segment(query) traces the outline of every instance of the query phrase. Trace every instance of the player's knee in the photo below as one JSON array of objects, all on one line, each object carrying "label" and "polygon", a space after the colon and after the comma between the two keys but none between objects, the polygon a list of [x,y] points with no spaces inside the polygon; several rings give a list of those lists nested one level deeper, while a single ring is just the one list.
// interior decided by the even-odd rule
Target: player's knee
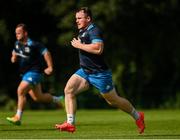
[{"label": "player's knee", "polygon": [[65,87],[64,92],[66,96],[73,98],[75,95],[73,89],[74,88]]},{"label": "player's knee", "polygon": [[43,95],[39,94],[34,95],[36,96],[31,96],[33,100],[33,101],[38,102],[43,102],[47,99],[43,97],[46,97],[44,95],[46,94]]},{"label": "player's knee", "polygon": [[115,107],[119,106],[118,105],[118,102],[117,101],[112,99],[107,99],[109,100],[106,100],[109,105]]},{"label": "player's knee", "polygon": [[109,105],[113,107],[117,107],[117,104],[114,102],[108,102]]},{"label": "player's knee", "polygon": [[33,101],[38,102],[42,101],[38,98],[36,97],[35,97],[31,99],[33,99]]},{"label": "player's knee", "polygon": [[22,88],[18,88],[17,91],[18,96],[19,95],[23,95],[24,94],[24,90]]}]

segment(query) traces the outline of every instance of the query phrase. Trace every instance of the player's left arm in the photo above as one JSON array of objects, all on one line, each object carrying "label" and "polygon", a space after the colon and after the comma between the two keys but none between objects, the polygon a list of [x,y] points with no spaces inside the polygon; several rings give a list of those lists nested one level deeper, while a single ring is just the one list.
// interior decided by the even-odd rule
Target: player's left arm
[{"label": "player's left arm", "polygon": [[94,42],[90,44],[85,44],[81,43],[81,42],[80,38],[76,39],[77,38],[73,38],[72,42],[71,40],[71,45],[76,48],[80,49],[89,53],[95,54],[99,55],[102,54],[104,46],[104,43],[102,42]]},{"label": "player's left arm", "polygon": [[44,69],[45,74],[49,75],[52,74],[53,70],[53,63],[51,54],[47,49],[43,54],[45,62],[46,62],[47,68]]}]

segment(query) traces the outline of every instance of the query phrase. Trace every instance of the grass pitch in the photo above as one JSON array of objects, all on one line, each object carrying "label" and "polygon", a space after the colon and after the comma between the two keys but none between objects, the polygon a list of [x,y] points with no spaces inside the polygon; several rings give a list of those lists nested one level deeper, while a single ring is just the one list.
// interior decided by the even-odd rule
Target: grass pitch
[{"label": "grass pitch", "polygon": [[159,138],[166,139],[180,139],[180,110],[148,110],[144,111],[145,113],[145,118],[146,126],[145,133],[141,135],[138,134],[136,126],[133,119],[130,116],[123,112],[118,110],[78,110],[76,117],[77,131],[74,133],[60,132],[54,129],[54,124],[59,123],[64,121],[66,117],[64,110],[49,111],[45,110],[41,111],[25,111],[23,115],[22,126],[15,126],[6,121],[5,118],[8,116],[12,116],[14,112],[0,112],[0,139],[161,139]]}]

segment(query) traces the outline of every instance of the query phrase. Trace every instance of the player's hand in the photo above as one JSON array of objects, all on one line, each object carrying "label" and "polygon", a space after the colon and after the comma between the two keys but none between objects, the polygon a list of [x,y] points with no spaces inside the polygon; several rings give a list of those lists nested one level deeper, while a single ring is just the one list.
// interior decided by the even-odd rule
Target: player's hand
[{"label": "player's hand", "polygon": [[48,75],[52,74],[53,70],[53,68],[51,67],[47,67],[44,71],[44,73]]},{"label": "player's hand", "polygon": [[17,61],[17,56],[15,52],[12,52],[11,62],[14,63]]},{"label": "player's hand", "polygon": [[71,42],[71,45],[76,48],[79,48],[80,49],[82,45],[80,38],[76,39],[77,38],[73,38]]}]

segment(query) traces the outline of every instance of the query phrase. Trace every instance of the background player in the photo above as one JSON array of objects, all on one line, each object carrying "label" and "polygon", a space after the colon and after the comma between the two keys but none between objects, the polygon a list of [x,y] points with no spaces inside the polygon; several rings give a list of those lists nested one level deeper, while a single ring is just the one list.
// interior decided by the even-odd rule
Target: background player
[{"label": "background player", "polygon": [[[13,63],[18,62],[19,64],[19,68],[22,78],[22,80],[19,85],[17,91],[18,99],[17,110],[16,114],[12,117],[7,117],[6,119],[10,122],[16,125],[20,125],[21,121],[22,115],[26,101],[26,93],[29,93],[33,100],[39,102],[44,102],[48,103],[52,102],[57,103],[61,106],[60,100],[64,97],[62,96],[57,97],[47,93],[42,93],[41,82],[43,72],[44,73],[48,75],[52,74],[53,70],[53,65],[52,58],[50,53],[46,47],[40,43],[32,40],[28,37],[28,32],[27,27],[26,25],[22,23],[23,24],[18,24],[15,30],[16,37],[17,41],[15,43],[15,47],[12,52],[11,62]],[[43,65],[44,59],[46,64],[46,68],[44,69],[43,70]]]}]

